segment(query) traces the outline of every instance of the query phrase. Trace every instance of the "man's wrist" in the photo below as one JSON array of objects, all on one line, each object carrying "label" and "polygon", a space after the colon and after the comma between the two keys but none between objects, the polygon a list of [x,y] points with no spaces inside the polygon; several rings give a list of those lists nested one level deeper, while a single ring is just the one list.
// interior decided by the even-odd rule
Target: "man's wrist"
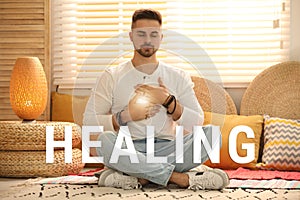
[{"label": "man's wrist", "polygon": [[168,110],[170,105],[172,104],[175,99],[176,102],[176,100],[174,95],[169,95],[165,100],[163,104],[162,105]]},{"label": "man's wrist", "polygon": [[[168,114],[172,116],[173,120],[176,121],[180,118],[183,112],[183,108],[180,103],[176,100],[170,105],[170,106],[168,110],[167,111]],[[176,106],[175,104],[176,101]]]},{"label": "man's wrist", "polygon": [[132,121],[130,117],[130,116],[129,112],[127,108],[126,107],[123,111],[122,113],[121,111],[121,115],[120,115],[123,122],[127,124],[128,122]]},{"label": "man's wrist", "polygon": [[161,100],[160,104],[163,105],[169,97],[170,95],[171,94],[167,93],[163,95],[165,96],[162,97],[162,102]]},{"label": "man's wrist", "polygon": [[175,97],[173,95],[172,100],[170,106],[168,106],[167,110],[167,114],[172,115],[173,115],[174,111],[175,112],[177,105],[177,101]]},{"label": "man's wrist", "polygon": [[123,117],[122,119],[122,113],[124,113],[124,110],[119,111],[121,112],[116,113],[116,118],[117,122],[119,125],[120,126],[126,126],[127,125],[127,121],[123,119],[125,118]]}]

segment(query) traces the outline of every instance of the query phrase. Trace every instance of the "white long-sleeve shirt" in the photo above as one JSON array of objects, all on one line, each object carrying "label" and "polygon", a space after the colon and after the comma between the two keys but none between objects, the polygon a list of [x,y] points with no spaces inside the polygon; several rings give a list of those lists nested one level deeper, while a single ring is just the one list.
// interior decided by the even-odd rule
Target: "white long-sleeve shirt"
[{"label": "white long-sleeve shirt", "polygon": [[162,62],[160,62],[156,70],[150,75],[149,75],[137,70],[133,65],[131,61],[129,61],[117,67],[107,69],[98,79],[95,88],[93,89],[85,110],[83,122],[84,125],[93,125],[104,126],[104,131],[114,131],[112,120],[112,114],[119,112],[127,106],[131,98],[134,96],[135,86],[141,84],[158,85],[158,78],[161,77],[162,81],[170,93],[174,95],[183,108],[182,116],[177,121],[173,121],[172,116],[167,114],[167,111],[162,105],[159,112],[154,116],[144,120],[128,122],[127,127],[128,126],[132,139],[141,139],[146,138],[146,125],[154,126],[155,132],[155,137],[163,139],[175,139],[175,129],[176,125],[182,125],[187,132],[191,132],[194,125],[203,125],[203,112],[196,98],[193,88],[194,85],[189,75],[182,70],[169,66]]}]

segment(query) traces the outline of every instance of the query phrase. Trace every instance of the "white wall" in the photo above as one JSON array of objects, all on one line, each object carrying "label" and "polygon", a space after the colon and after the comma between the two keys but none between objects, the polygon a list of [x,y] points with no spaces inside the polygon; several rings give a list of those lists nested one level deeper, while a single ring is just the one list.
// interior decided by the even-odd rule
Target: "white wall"
[{"label": "white wall", "polygon": [[300,61],[300,0],[291,0],[291,22],[290,26],[291,30],[291,45],[290,60],[299,61]]}]

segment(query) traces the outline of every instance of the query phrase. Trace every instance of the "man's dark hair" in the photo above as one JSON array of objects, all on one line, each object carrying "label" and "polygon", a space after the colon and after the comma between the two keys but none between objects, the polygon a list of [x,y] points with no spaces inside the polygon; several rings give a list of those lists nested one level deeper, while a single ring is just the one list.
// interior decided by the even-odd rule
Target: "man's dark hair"
[{"label": "man's dark hair", "polygon": [[161,26],[162,22],[162,18],[161,15],[158,11],[150,9],[140,9],[135,11],[132,17],[132,23],[131,28],[133,28],[134,23],[138,20],[143,19],[147,19],[154,20],[158,21]]}]

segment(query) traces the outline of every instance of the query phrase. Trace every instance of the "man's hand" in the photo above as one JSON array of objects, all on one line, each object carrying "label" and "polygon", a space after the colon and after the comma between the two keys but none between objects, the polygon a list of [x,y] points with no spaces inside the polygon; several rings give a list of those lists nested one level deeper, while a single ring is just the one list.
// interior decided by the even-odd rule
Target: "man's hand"
[{"label": "man's hand", "polygon": [[135,92],[138,94],[144,95],[151,103],[156,104],[162,105],[165,101],[169,95],[168,89],[166,87],[163,83],[160,77],[159,78],[158,80],[159,86],[155,86],[143,84],[140,84],[135,87]]},{"label": "man's hand", "polygon": [[[158,80],[159,86],[154,86],[148,85],[142,84],[144,85],[137,85],[136,88],[136,93],[144,95],[145,97],[149,99],[150,102],[156,105],[163,105],[167,99],[170,95],[169,91],[168,90],[162,81],[160,77],[159,78]],[[172,115],[172,119],[175,121],[176,121],[181,117],[183,110],[183,108],[179,102],[175,99],[176,100],[172,100],[168,106],[167,111],[167,113]]]},{"label": "man's hand", "polygon": [[152,117],[157,113],[159,112],[161,106],[152,103],[144,96],[138,93],[130,100],[128,105],[122,113],[121,112],[122,121],[126,122],[133,121],[138,121],[146,119]]},{"label": "man's hand", "polygon": [[134,97],[130,100],[128,105],[121,114],[121,118],[123,122],[136,121],[138,121],[146,119],[152,117],[157,113],[158,113],[161,107],[161,106],[165,101],[169,95],[168,89],[166,87],[163,83],[160,77],[158,80],[159,86],[145,85],[147,84],[140,84],[135,87],[135,91],[136,93]]}]

